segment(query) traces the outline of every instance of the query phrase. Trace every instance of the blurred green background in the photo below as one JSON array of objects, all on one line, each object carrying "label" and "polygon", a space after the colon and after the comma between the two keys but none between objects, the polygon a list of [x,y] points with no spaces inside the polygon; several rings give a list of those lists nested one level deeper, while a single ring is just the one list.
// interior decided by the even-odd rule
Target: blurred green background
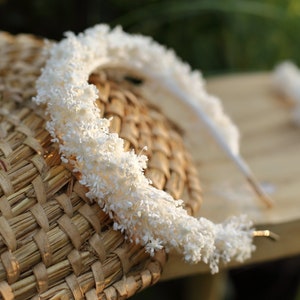
[{"label": "blurred green background", "polygon": [[298,49],[300,42],[300,36],[298,32],[300,25],[300,0],[294,0],[172,0],[159,1],[155,0],[87,0],[83,1],[59,0],[29,0],[25,1],[15,0],[0,0],[0,28],[14,33],[27,32],[38,34],[49,38],[60,39],[64,31],[70,30],[78,32],[97,23],[104,22],[112,25],[121,24],[127,32],[137,32],[154,37],[157,41],[169,47],[174,48],[178,55],[191,64],[193,68],[201,69],[206,76],[217,73],[260,70],[271,69],[277,62],[288,58],[300,65],[300,57]]},{"label": "blurred green background", "polygon": [[[63,32],[71,30],[77,33],[97,23],[107,23],[113,26],[120,24],[127,32],[147,34],[168,47],[173,48],[181,58],[191,64],[192,68],[201,70],[205,76],[236,72],[251,72],[271,69],[282,60],[289,59],[300,65],[300,33],[300,0],[169,0],[87,0],[83,1],[59,0],[0,0],[0,29],[15,33],[32,33],[52,39],[62,39]],[[210,286],[224,295],[219,299],[272,299],[300,299],[300,291],[296,297],[299,278],[300,258],[289,262],[289,269],[286,261],[277,262],[270,265],[236,270],[228,274],[220,274],[226,278],[218,282],[225,282],[225,286],[215,286],[210,277],[203,276],[167,282],[156,286],[133,297],[133,299],[168,299],[209,300],[216,299],[202,293],[205,287]],[[268,289],[275,289],[276,296],[269,297]],[[243,292],[241,297],[234,296],[239,287]],[[241,282],[234,288],[239,278]],[[291,274],[286,270],[295,270]],[[282,290],[285,296],[282,298]]]}]

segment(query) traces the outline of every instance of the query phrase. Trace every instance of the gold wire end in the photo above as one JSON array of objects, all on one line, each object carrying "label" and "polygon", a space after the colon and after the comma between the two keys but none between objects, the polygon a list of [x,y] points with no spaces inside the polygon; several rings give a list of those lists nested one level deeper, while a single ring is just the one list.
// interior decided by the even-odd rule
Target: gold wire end
[{"label": "gold wire end", "polygon": [[281,237],[277,234],[269,230],[255,230],[257,231],[253,231],[253,237],[265,237],[269,238],[274,241],[278,241],[280,238]]}]

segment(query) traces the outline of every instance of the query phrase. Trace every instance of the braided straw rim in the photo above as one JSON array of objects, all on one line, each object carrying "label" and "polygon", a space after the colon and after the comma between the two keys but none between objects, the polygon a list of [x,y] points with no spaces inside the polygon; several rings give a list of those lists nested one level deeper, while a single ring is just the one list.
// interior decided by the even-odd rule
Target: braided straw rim
[{"label": "braided straw rim", "polygon": [[[1,76],[0,96],[1,100],[0,115],[1,124],[0,129],[0,210],[2,215],[0,219],[0,293],[4,299],[28,299],[33,297],[44,299],[62,298],[87,299],[123,299],[131,296],[142,289],[157,282],[160,276],[166,257],[164,250],[151,259],[141,247],[124,241],[124,235],[112,229],[111,221],[98,205],[91,203],[85,195],[86,191],[61,161],[57,147],[45,129],[45,115],[42,109],[39,110],[28,101],[35,93],[34,82],[44,64],[47,51],[43,54],[44,43],[31,36],[22,35],[14,37],[0,32]],[[102,93],[97,102],[107,117],[114,116],[111,125],[116,132],[118,117],[122,119],[121,133],[127,149],[135,145],[137,150],[144,144],[136,139],[136,128],[132,127],[136,121],[135,106],[140,105],[143,119],[148,118],[152,131],[146,135],[147,128],[143,128],[144,137],[153,144],[148,147],[153,150],[149,161],[150,178],[161,168],[167,183],[153,179],[153,183],[160,185],[176,198],[182,194],[182,180],[189,190],[186,205],[192,213],[198,211],[201,194],[195,170],[183,148],[182,140],[170,127],[164,116],[150,107],[148,111],[140,104],[142,100],[119,82],[114,85],[105,78],[99,81],[99,75],[94,75],[89,78]],[[121,105],[125,105],[126,113],[123,117]],[[166,167],[160,162],[170,159]],[[165,153],[165,158],[155,155]]]}]

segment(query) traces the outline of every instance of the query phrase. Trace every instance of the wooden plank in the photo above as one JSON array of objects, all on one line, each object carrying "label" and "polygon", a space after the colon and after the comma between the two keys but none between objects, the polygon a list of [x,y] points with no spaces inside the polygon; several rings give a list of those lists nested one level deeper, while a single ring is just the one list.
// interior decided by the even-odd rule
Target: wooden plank
[{"label": "wooden plank", "polygon": [[[220,222],[232,215],[247,214],[257,226],[272,230],[281,236],[281,240],[275,243],[265,239],[256,239],[257,249],[253,258],[246,263],[253,263],[300,254],[300,241],[296,238],[300,228],[300,128],[293,123],[291,116],[291,106],[276,95],[272,89],[270,73],[256,73],[250,74],[223,76],[209,79],[207,83],[208,91],[222,99],[226,111],[238,126],[241,133],[241,153],[248,163],[265,189],[269,191],[275,203],[274,208],[266,209],[258,199],[234,165],[217,146],[206,145],[202,142],[191,150],[196,162],[204,191],[204,203],[199,214],[216,222]],[[204,272],[208,272],[208,267],[201,263],[197,265],[187,265],[177,257],[171,255],[170,260],[164,271],[164,278],[171,278]],[[229,266],[235,266],[238,264],[234,263]]]}]

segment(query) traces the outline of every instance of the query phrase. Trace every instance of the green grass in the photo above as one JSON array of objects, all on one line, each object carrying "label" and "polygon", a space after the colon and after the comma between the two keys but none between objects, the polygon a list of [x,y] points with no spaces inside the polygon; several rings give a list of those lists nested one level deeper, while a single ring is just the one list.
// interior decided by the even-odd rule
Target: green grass
[{"label": "green grass", "polygon": [[107,0],[67,1],[49,0],[42,1],[36,0],[23,1],[19,0],[0,0],[0,28],[14,32],[30,32],[56,39],[61,39],[63,31],[70,30],[78,32],[97,23],[121,24],[126,31],[148,35],[169,47],[174,48],[178,55],[191,64],[193,68],[201,69],[207,75],[218,73],[222,73],[272,69],[280,60],[290,59],[300,65],[299,49],[300,45],[300,35],[297,31],[300,27],[300,2],[296,0],[166,0],[159,1],[155,0]]}]

